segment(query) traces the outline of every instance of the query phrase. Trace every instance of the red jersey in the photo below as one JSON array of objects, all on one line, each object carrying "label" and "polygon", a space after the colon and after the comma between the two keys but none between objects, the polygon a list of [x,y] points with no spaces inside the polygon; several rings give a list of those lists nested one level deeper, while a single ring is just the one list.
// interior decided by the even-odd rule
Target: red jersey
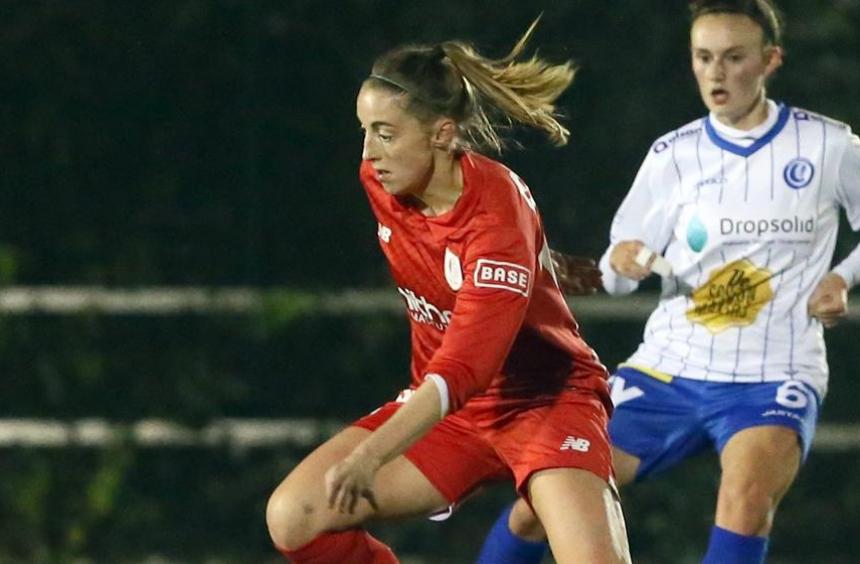
[{"label": "red jersey", "polygon": [[515,173],[496,161],[474,153],[464,153],[460,159],[463,177],[463,191],[452,210],[430,218],[385,192],[368,160],[362,163],[359,174],[378,222],[378,237],[410,319],[412,388],[421,384],[430,372],[442,376],[448,385],[451,413],[475,396],[499,403],[509,399],[555,395],[565,386],[574,385],[595,389],[609,408],[605,368],[584,340],[555,280],[540,216],[528,187]]}]

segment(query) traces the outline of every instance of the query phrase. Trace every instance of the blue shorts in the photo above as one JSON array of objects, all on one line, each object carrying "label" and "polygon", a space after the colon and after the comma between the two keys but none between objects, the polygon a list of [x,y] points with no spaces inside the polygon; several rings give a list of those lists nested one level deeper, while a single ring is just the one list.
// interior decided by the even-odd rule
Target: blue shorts
[{"label": "blue shorts", "polygon": [[776,425],[788,427],[796,431],[802,451],[802,460],[806,459],[814,435],[820,401],[810,386],[798,381],[786,381],[738,384],[709,382],[669,376],[656,373],[652,375],[628,366],[622,366],[610,379],[615,410],[609,423],[609,435],[614,446],[641,459],[635,480],[668,469],[712,445],[719,453],[734,434],[746,428],[764,425]]}]

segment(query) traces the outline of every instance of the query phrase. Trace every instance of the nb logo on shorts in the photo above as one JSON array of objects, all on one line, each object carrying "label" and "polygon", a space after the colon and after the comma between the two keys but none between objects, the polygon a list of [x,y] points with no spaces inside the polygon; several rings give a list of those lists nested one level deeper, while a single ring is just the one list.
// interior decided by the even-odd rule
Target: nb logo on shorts
[{"label": "nb logo on shorts", "polygon": [[567,436],[560,447],[560,451],[571,450],[582,452],[588,452],[590,445],[590,441],[582,438],[578,438],[571,436]]}]

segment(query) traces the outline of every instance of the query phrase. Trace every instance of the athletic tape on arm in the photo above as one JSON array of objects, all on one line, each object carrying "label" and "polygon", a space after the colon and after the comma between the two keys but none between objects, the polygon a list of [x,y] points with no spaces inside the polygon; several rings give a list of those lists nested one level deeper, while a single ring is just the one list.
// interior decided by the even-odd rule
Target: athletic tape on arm
[{"label": "athletic tape on arm", "polygon": [[646,247],[642,247],[634,260],[639,266],[646,267],[653,256],[653,261],[650,267],[651,271],[663,277],[669,277],[672,273],[672,266],[665,258]]}]

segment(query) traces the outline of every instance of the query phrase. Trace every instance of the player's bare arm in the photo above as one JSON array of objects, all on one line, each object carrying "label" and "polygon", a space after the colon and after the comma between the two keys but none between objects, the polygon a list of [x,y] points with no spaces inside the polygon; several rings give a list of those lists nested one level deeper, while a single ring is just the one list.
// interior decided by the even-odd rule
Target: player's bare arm
[{"label": "player's bare arm", "polygon": [[373,491],[374,479],[379,468],[403,452],[429,430],[444,415],[440,409],[441,399],[437,385],[429,381],[424,382],[410,399],[397,413],[362,442],[342,461],[330,468],[325,475],[326,492],[330,508],[336,509],[342,512],[353,513],[360,498],[364,498],[377,510],[377,506]]}]

